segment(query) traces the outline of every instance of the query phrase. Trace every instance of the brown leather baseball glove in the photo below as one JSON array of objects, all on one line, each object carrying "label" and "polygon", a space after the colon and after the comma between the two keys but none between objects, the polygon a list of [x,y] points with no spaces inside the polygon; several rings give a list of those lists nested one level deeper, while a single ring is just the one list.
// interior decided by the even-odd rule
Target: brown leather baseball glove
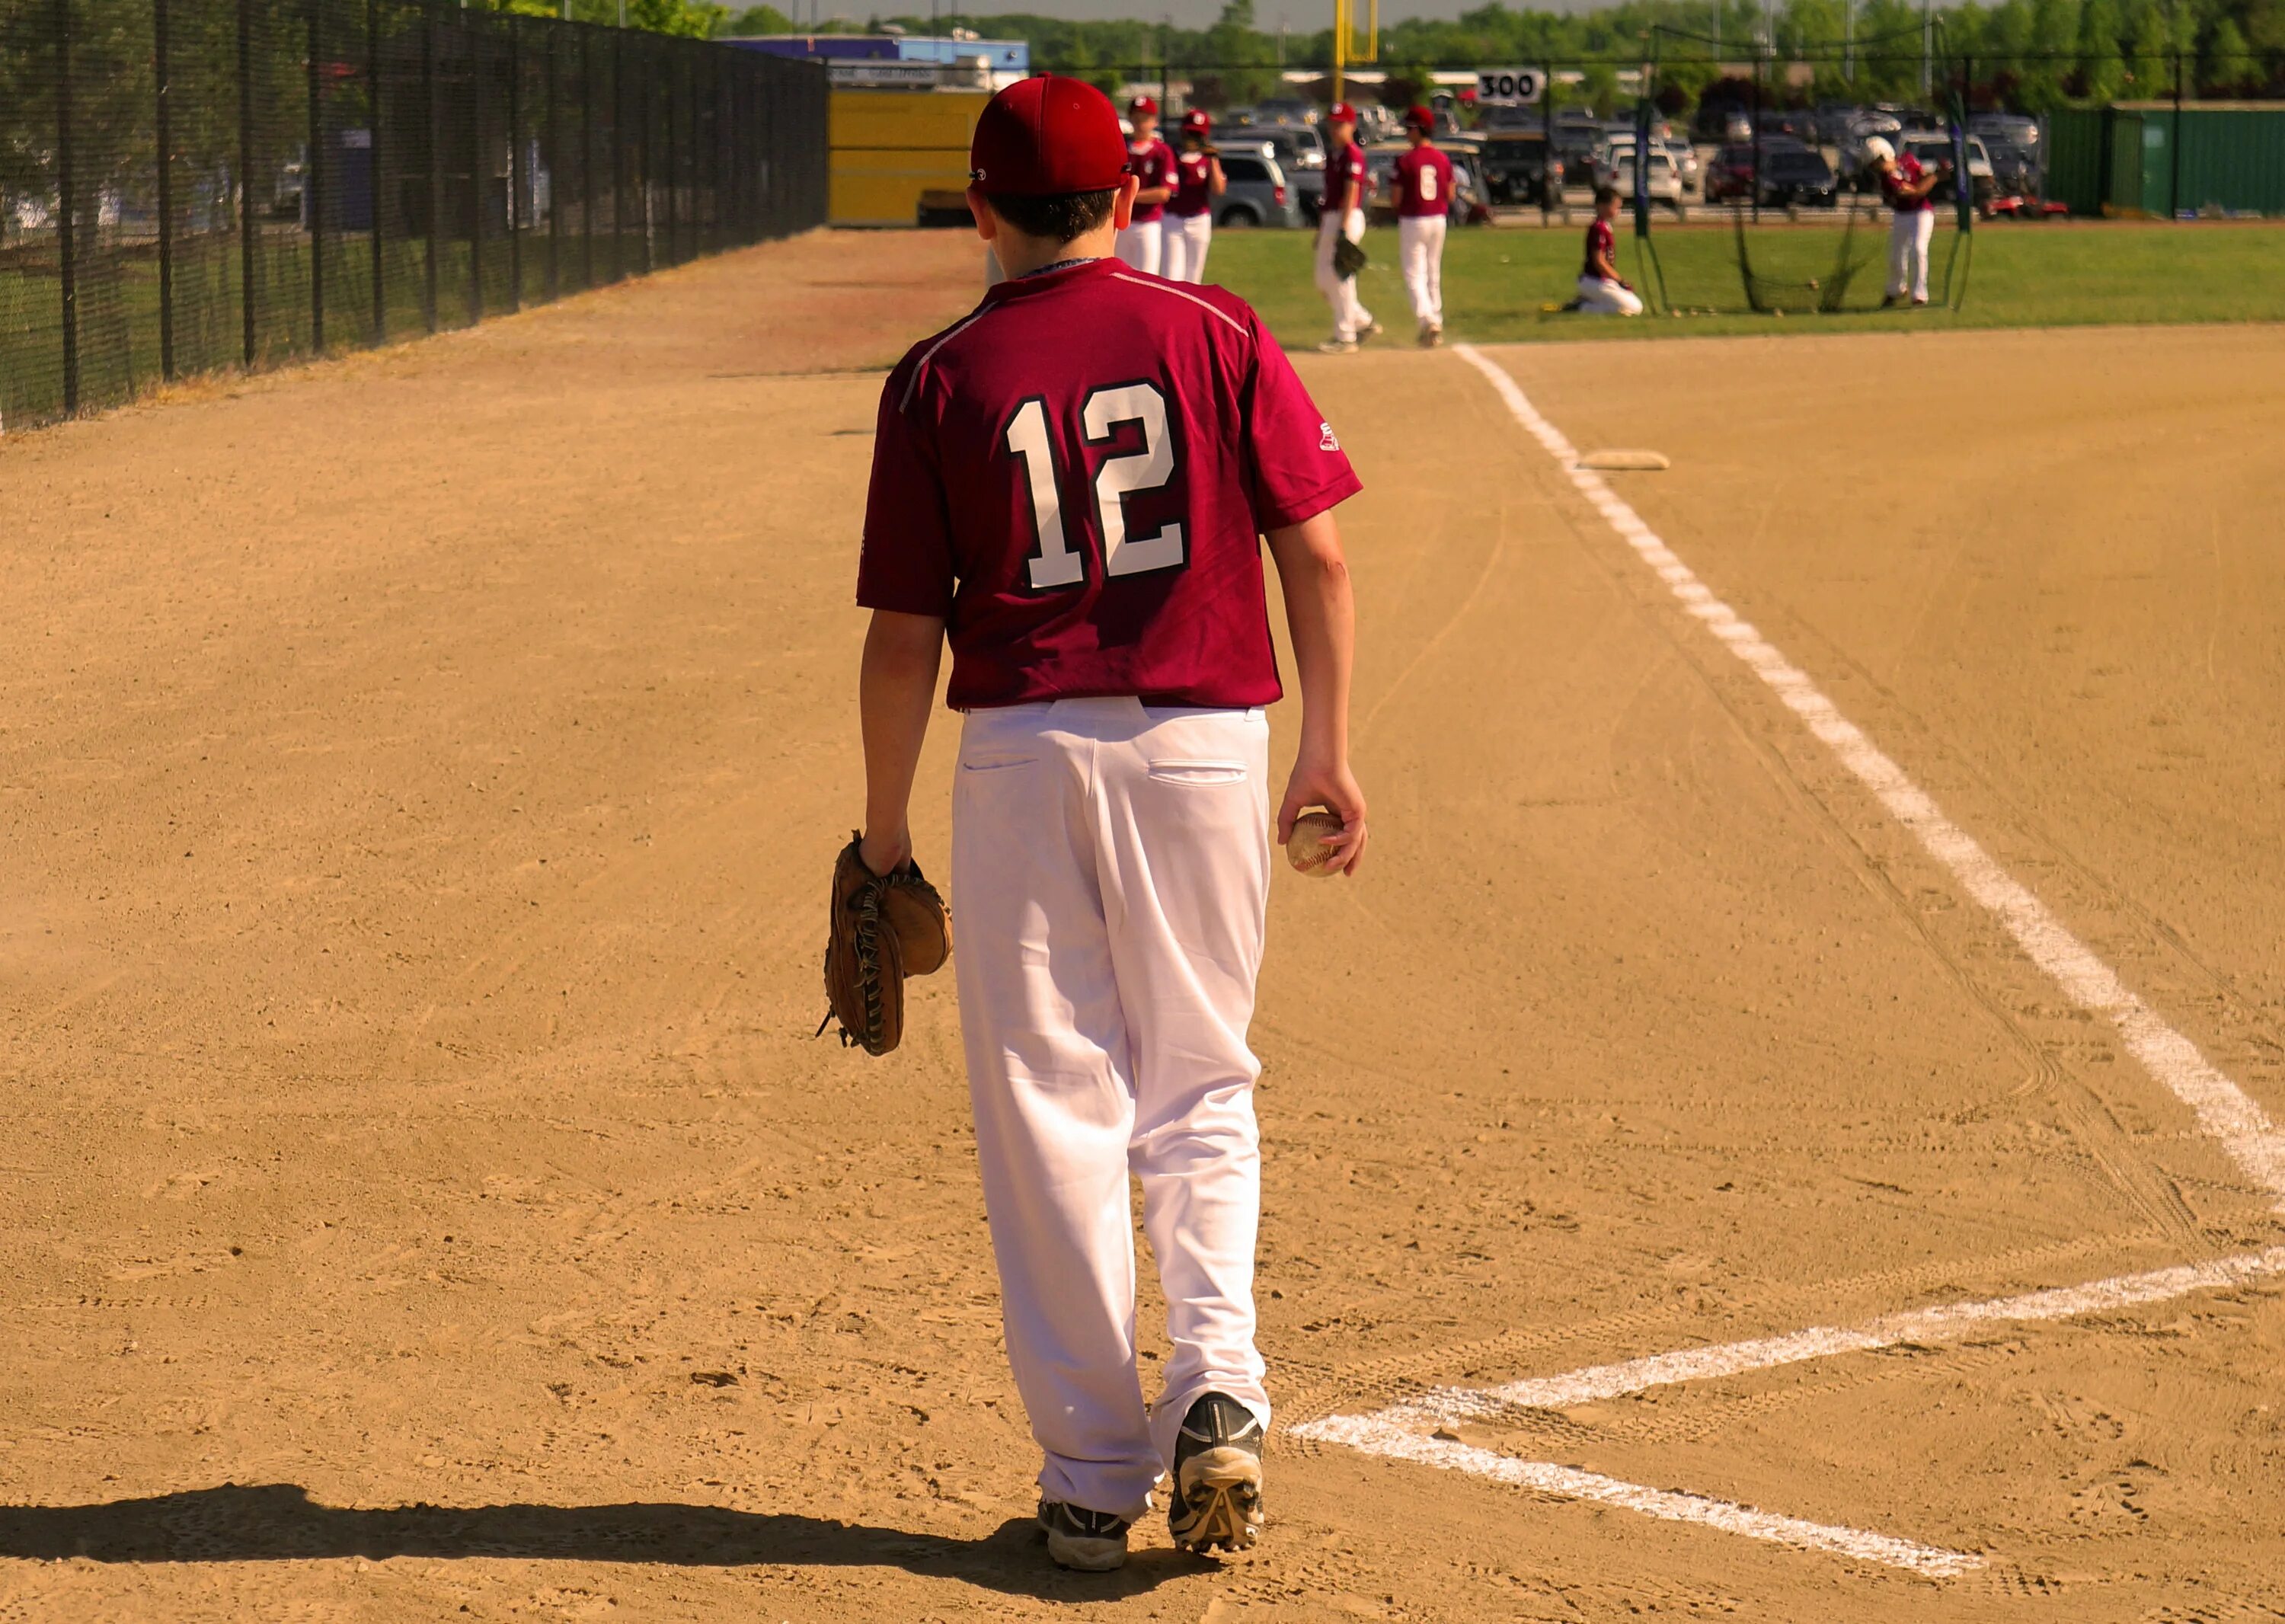
[{"label": "brown leather baseball glove", "polygon": [[906,977],[934,973],[947,960],[952,947],[950,915],[941,896],[910,861],[886,876],[875,875],[861,859],[860,835],[855,834],[836,859],[833,876],[824,977],[829,1009],[818,1032],[838,1021],[842,1042],[878,1056],[898,1047],[903,1027],[903,983]]}]

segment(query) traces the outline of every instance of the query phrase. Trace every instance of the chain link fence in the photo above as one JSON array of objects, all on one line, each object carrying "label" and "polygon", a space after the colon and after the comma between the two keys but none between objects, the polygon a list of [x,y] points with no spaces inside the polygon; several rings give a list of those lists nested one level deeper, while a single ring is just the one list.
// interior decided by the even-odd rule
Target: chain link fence
[{"label": "chain link fence", "polygon": [[255,367],[469,324],[521,306],[823,224],[827,200],[827,80],[823,67],[695,40],[461,8],[438,0],[0,0],[0,430],[122,401],[160,381],[232,365]]}]

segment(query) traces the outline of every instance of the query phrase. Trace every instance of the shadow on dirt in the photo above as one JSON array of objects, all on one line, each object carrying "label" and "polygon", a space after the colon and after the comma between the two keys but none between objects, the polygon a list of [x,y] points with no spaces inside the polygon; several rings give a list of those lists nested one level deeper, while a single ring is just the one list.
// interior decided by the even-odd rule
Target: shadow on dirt
[{"label": "shadow on dirt", "polygon": [[512,1558],[702,1566],[892,1566],[1009,1594],[1075,1602],[1144,1594],[1167,1580],[1211,1570],[1210,1563],[1166,1549],[1137,1551],[1126,1567],[1109,1575],[1064,1573],[1048,1564],[1031,1518],[1011,1518],[986,1536],[967,1540],[779,1513],[758,1513],[686,1503],[627,1503],[568,1507],[530,1504],[345,1509],[315,1503],[298,1485],[224,1486],[155,1497],[73,1506],[0,1506],[0,1557],[50,1560],[75,1557],[114,1563],[212,1563],[362,1557]]}]

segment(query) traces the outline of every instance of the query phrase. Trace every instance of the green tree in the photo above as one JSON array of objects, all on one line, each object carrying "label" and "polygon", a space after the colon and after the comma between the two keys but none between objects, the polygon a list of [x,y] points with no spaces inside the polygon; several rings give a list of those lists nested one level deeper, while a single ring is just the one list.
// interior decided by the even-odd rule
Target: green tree
[{"label": "green tree", "polygon": [[2075,46],[2077,28],[2077,0],[2031,0],[2025,59],[2020,71],[2019,99],[2032,112],[2045,112],[2062,104],[2063,82],[2070,65],[2067,58]]},{"label": "green tree", "polygon": [[2111,0],[2085,0],[2080,13],[2077,43],[2080,73],[2086,98],[2101,104],[2116,99],[2121,93],[2124,67],[2118,57],[2121,32],[2118,17]]},{"label": "green tree", "polygon": [[793,19],[775,6],[765,4],[749,7],[734,15],[725,9],[717,33],[741,35],[753,35],[787,34],[799,31]]},{"label": "green tree", "polygon": [[2124,72],[2124,94],[2134,98],[2161,98],[2171,94],[2172,81],[2170,29],[2156,0],[2135,0],[2127,19],[2125,32],[2129,58]]},{"label": "green tree", "polygon": [[2198,81],[2206,94],[2226,96],[2242,91],[2254,78],[2254,65],[2244,35],[2234,20],[2226,15],[2216,21],[2209,32],[2200,58]]}]

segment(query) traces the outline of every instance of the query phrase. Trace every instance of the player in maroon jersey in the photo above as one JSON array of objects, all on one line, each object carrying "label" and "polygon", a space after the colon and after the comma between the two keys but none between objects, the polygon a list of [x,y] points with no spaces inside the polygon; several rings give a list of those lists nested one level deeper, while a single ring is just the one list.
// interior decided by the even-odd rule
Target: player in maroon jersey
[{"label": "player in maroon jersey", "polygon": [[1411,145],[1396,159],[1389,178],[1399,216],[1400,266],[1417,324],[1419,343],[1432,348],[1441,341],[1441,263],[1455,180],[1455,169],[1449,157],[1433,144],[1433,116],[1425,106],[1414,106],[1405,114],[1404,124]]},{"label": "player in maroon jersey", "polygon": [[1618,273],[1614,260],[1615,244],[1614,224],[1621,209],[1621,196],[1614,187],[1599,186],[1594,194],[1595,214],[1587,229],[1582,265],[1577,282],[1578,297],[1572,307],[1585,314],[1640,315],[1644,308],[1641,299]]},{"label": "player in maroon jersey", "polygon": [[[979,1163],[1012,1370],[1042,1453],[1040,1520],[1057,1563],[1113,1568],[1162,1474],[1178,1545],[1250,1545],[1260,1526],[1260,1445],[1268,1417],[1252,1291],[1260,1173],[1247,1034],[1263,943],[1272,823],[1265,709],[1282,694],[1268,630],[1260,537],[1276,564],[1302,698],[1298,757],[1274,818],[1282,840],[1303,808],[1323,804],[1343,820],[1332,867],[1352,873],[1366,845],[1365,804],[1347,761],[1354,606],[1332,508],[1360,487],[1337,440],[1251,307],[1220,287],[1185,287],[1128,270],[1111,251],[1140,191],[1110,102],[1081,82],[1043,76],[1001,90],[977,123],[970,207],[1009,274],[964,320],[915,346],[890,376],[881,398],[857,597],[873,613],[859,683],[868,785],[862,858],[883,874],[909,856],[908,803],[946,641],[953,655],[946,702],[963,714],[953,801],[951,890],[961,928],[955,969]],[[1166,1303],[1170,1355],[1149,1410],[1139,1383],[1128,1175],[1136,1175]]]},{"label": "player in maroon jersey", "polygon": [[1331,107],[1323,121],[1327,149],[1324,183],[1315,263],[1315,281],[1332,309],[1333,335],[1317,347],[1327,354],[1353,352],[1360,341],[1383,330],[1358,298],[1355,275],[1343,276],[1335,262],[1338,241],[1361,242],[1365,228],[1367,165],[1364,153],[1355,138],[1356,111],[1345,102]]},{"label": "player in maroon jersey", "polygon": [[1157,132],[1158,105],[1149,96],[1137,96],[1129,104],[1128,119],[1133,133],[1127,144],[1130,172],[1138,179],[1138,192],[1129,222],[1120,228],[1117,241],[1117,255],[1135,269],[1154,275],[1161,273],[1164,264],[1164,215],[1174,184],[1175,155]]},{"label": "player in maroon jersey", "polygon": [[1183,115],[1173,193],[1169,200],[1163,233],[1164,256],[1162,272],[1169,280],[1201,284],[1213,228],[1213,200],[1225,192],[1227,183],[1217,153],[1211,143],[1211,122],[1204,109],[1192,108]]},{"label": "player in maroon jersey", "polygon": [[1909,151],[1900,156],[1884,137],[1873,137],[1865,143],[1866,156],[1874,165],[1884,200],[1892,210],[1888,273],[1882,305],[1885,310],[1908,299],[1914,307],[1928,304],[1928,263],[1936,217],[1931,194],[1951,171],[1947,164],[1927,170]]}]

